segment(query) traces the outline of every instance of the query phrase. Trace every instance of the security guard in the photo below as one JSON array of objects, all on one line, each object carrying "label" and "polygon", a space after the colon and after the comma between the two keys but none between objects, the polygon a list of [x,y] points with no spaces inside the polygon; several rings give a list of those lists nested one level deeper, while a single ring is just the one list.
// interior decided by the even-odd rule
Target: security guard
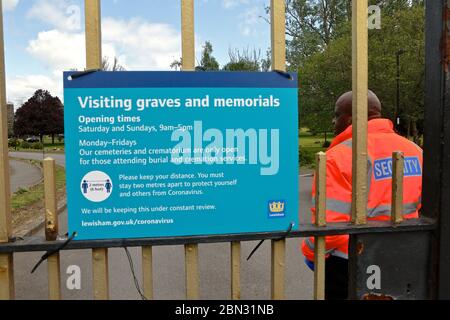
[{"label": "security guard", "polygon": [[[393,124],[390,120],[381,118],[381,103],[373,92],[369,90],[368,99],[368,194],[367,216],[368,220],[386,221],[390,219],[391,212],[392,156],[393,152],[400,151],[404,153],[405,158],[403,204],[403,219],[411,219],[418,218],[421,206],[423,153],[421,147],[395,133]],[[351,222],[352,191],[352,92],[347,92],[336,101],[334,123],[336,137],[327,151],[326,176],[326,222]],[[346,299],[348,294],[348,235],[326,236],[326,255],[325,296],[326,300],[341,299]],[[313,270],[314,252],[314,238],[309,238],[303,241],[302,250],[308,266]],[[315,198],[315,186],[313,181],[312,197],[313,203]],[[314,223],[314,203],[312,209]]]}]

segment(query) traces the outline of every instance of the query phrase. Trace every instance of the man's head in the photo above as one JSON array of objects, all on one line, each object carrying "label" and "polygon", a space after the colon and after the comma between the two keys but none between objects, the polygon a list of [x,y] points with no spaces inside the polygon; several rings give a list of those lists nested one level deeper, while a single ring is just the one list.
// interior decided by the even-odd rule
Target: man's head
[{"label": "man's head", "polygon": [[[351,91],[342,95],[337,101],[335,107],[335,116],[333,120],[333,123],[336,135],[340,134],[348,128],[352,123],[352,99],[353,95]],[[381,103],[378,98],[373,92],[369,90],[368,95],[368,120],[376,119],[381,117]]]}]

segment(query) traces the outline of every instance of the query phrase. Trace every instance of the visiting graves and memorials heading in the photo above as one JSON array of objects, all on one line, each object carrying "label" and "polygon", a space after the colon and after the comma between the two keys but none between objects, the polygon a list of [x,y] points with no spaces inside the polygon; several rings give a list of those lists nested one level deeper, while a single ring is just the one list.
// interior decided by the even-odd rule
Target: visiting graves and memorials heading
[{"label": "visiting graves and memorials heading", "polygon": [[66,155],[69,231],[78,233],[75,240],[82,240],[210,235],[286,231],[292,222],[298,227],[298,76],[275,73],[181,72],[95,72],[72,78],[75,72],[65,72],[64,80]]}]

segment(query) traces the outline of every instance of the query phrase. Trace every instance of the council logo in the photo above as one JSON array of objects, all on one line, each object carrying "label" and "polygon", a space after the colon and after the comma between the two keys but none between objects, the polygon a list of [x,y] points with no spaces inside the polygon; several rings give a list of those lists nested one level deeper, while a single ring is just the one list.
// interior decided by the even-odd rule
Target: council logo
[{"label": "council logo", "polygon": [[277,200],[273,201],[269,201],[268,204],[268,214],[269,218],[278,218],[285,217],[286,215],[286,202],[283,200]]},{"label": "council logo", "polygon": [[84,197],[88,200],[92,202],[102,202],[109,198],[112,193],[113,189],[113,184],[111,179],[106,173],[99,171],[92,171],[85,175],[82,180],[80,185],[81,191]]}]

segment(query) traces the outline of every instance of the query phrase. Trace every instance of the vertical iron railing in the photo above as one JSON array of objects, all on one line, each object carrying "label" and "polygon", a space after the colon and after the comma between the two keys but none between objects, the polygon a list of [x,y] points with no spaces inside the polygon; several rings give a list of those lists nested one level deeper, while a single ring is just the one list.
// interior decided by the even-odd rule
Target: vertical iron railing
[{"label": "vertical iron railing", "polygon": [[[188,71],[195,71],[195,39],[194,16],[194,0],[182,0],[181,3],[182,29],[182,70],[187,72]],[[198,244],[185,244],[185,263],[186,285],[186,298],[190,300],[194,300],[199,298],[198,249]]]},{"label": "vertical iron railing", "polygon": [[352,0],[352,45],[353,49],[352,58],[352,67],[353,73],[352,77],[353,97],[353,109],[352,124],[353,128],[352,165],[353,170],[352,177],[352,222],[356,225],[362,225],[366,223],[367,201],[367,188],[368,184],[367,175],[367,138],[368,102],[368,4],[368,0]]},{"label": "vertical iron railing", "polygon": [[[101,5],[100,0],[85,0],[85,12],[86,46],[86,69],[102,69],[102,52],[101,29]],[[109,276],[108,253],[108,248],[92,249],[93,277],[93,281],[94,299],[105,300],[109,298]]]},{"label": "vertical iron railing", "polygon": [[[12,233],[11,220],[10,187],[8,143],[8,134],[6,98],[5,73],[4,45],[3,28],[3,4],[0,0],[0,153],[0,240],[0,244],[9,242]],[[13,254],[0,254],[0,299],[14,299],[14,285],[13,262]]]},{"label": "vertical iron railing", "polygon": [[[316,165],[315,182],[316,186],[315,203],[315,224],[319,227],[326,227],[326,153],[321,152],[316,155]],[[314,242],[315,246],[314,265],[315,265],[314,272],[314,300],[325,300],[325,253],[326,249],[325,244],[325,237],[315,237]]]},{"label": "vertical iron railing", "polygon": [[[285,0],[271,0],[271,36],[272,58],[272,70],[286,71],[286,47],[285,24],[286,20],[285,13]],[[284,299],[285,277],[285,255],[286,239],[280,240],[272,240],[272,244],[271,248],[272,252],[271,257],[271,279],[272,283],[271,288],[271,295],[273,300]]]},{"label": "vertical iron railing", "polygon": [[[53,241],[57,240],[59,229],[57,206],[56,170],[55,160],[48,158],[43,161],[44,175],[44,184],[45,206],[45,233],[47,241]],[[60,257],[59,253],[55,253],[47,259],[48,269],[48,280],[49,300],[61,300],[60,267]]]}]

